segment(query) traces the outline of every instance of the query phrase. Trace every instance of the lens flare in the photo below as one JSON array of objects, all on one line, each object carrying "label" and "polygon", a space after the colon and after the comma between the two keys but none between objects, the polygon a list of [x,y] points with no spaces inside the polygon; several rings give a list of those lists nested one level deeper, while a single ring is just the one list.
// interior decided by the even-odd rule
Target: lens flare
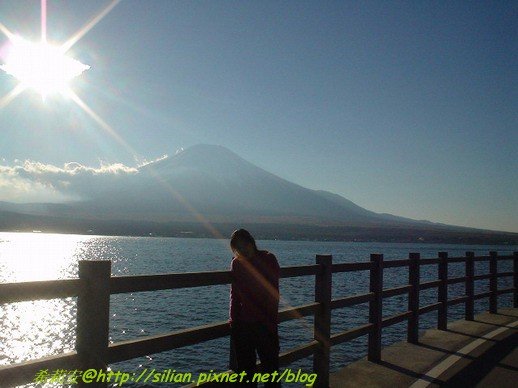
[{"label": "lens flare", "polygon": [[18,79],[26,88],[30,88],[36,91],[44,97],[49,94],[58,92],[61,93],[67,90],[71,80],[90,68],[91,67],[63,54],[62,50],[58,47],[52,46],[45,42],[37,43],[33,43],[16,36],[11,39],[11,45],[8,52],[5,64],[0,66],[2,70]]}]

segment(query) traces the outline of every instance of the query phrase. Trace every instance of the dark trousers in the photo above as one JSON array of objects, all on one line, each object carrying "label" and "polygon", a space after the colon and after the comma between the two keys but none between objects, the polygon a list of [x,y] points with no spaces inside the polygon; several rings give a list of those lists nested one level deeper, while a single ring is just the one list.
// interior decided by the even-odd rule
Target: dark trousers
[{"label": "dark trousers", "polygon": [[[233,322],[231,332],[231,340],[235,358],[234,363],[235,371],[238,372],[246,371],[247,378],[241,386],[252,387],[257,387],[257,382],[252,382],[252,378],[257,371],[256,364],[256,351],[261,362],[261,373],[271,373],[279,370],[279,340],[278,333],[272,333],[264,324],[257,322]],[[270,381],[264,383],[266,387],[280,387],[281,383],[275,383]],[[248,378],[249,383],[245,383]]]}]

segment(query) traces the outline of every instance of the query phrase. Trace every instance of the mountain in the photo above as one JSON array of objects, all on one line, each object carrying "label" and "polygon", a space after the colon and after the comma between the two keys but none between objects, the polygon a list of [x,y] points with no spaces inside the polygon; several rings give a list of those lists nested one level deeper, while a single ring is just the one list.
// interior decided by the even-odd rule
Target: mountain
[{"label": "mountain", "polygon": [[416,221],[371,212],[338,195],[323,191],[310,190],[281,178],[256,166],[224,147],[200,144],[187,149],[171,157],[140,167],[138,173],[114,184],[101,187],[87,200],[68,205],[59,211],[54,206],[54,215],[79,215],[90,218],[139,220],[165,222],[178,221],[194,221],[201,218],[213,222],[261,222],[364,226],[391,225],[415,223]]},{"label": "mountain", "polygon": [[201,144],[189,148],[170,157],[139,167],[136,173],[122,175],[98,185],[93,185],[89,192],[89,197],[79,201],[60,204],[16,204],[0,202],[0,209],[9,220],[11,226],[0,224],[1,228],[12,228],[17,214],[30,215],[34,218],[24,218],[24,229],[32,220],[45,218],[55,231],[63,224],[74,225],[76,231],[94,224],[116,234],[117,227],[123,230],[160,230],[163,234],[166,229],[156,225],[185,225],[195,229],[193,225],[207,222],[232,225],[291,225],[294,231],[297,225],[320,230],[320,236],[332,227],[344,234],[350,233],[343,228],[356,228],[358,237],[367,230],[376,230],[376,236],[392,235],[397,228],[400,235],[411,234],[419,237],[418,231],[435,230],[445,233],[449,231],[476,232],[480,230],[450,226],[423,221],[418,221],[387,214],[379,214],[360,207],[342,196],[325,191],[308,189],[281,178],[254,165],[223,146]]}]

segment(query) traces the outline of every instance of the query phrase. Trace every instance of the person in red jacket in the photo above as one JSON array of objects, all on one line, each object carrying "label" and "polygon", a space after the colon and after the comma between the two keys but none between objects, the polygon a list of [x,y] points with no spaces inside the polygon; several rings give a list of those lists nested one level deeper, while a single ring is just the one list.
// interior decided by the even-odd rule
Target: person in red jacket
[{"label": "person in red jacket", "polygon": [[[271,373],[278,370],[279,364],[278,309],[279,303],[279,285],[280,267],[274,254],[264,250],[258,250],[254,239],[249,232],[244,229],[233,231],[230,242],[230,246],[234,254],[231,264],[232,281],[230,295],[230,302],[229,321],[231,328],[231,337],[237,372],[246,371],[251,385],[258,385],[251,382],[253,375],[256,371],[256,350],[261,362],[262,368],[262,373]],[[270,382],[265,384],[265,387],[279,387],[280,383]]]}]

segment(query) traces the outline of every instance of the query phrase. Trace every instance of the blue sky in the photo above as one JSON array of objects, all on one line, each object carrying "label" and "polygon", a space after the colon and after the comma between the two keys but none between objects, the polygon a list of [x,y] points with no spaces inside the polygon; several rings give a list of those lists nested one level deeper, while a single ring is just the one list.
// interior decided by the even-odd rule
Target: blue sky
[{"label": "blue sky", "polygon": [[[501,2],[241,1],[141,1],[123,0],[69,51],[70,55],[91,66],[72,86],[77,95],[118,133],[125,145],[113,138],[72,101],[52,95],[43,102],[37,94],[27,90],[0,111],[0,165],[13,166],[28,160],[59,166],[70,161],[97,167],[101,161],[132,166],[198,143],[220,144],[268,171],[306,187],[333,191],[370,210],[452,224],[518,232],[517,46],[517,2]],[[50,42],[62,43],[110,2],[104,1],[48,1],[48,38]],[[29,39],[38,39],[40,32],[40,1],[13,1],[0,2],[0,21],[11,31]],[[12,77],[0,71],[0,97],[8,93],[17,83]],[[15,195],[0,184],[0,200]],[[8,40],[0,35],[0,50]]]}]

